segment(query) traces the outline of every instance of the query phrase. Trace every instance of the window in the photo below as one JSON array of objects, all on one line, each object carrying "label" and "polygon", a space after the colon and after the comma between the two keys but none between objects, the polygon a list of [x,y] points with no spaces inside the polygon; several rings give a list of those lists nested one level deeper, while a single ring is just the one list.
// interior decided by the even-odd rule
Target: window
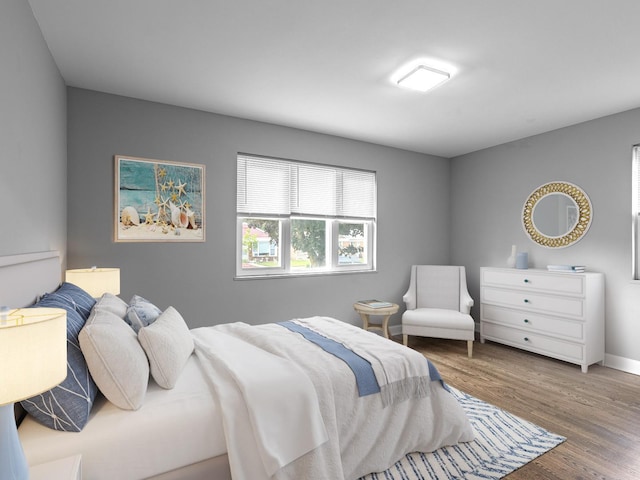
[{"label": "window", "polygon": [[372,271],[375,267],[376,182],[375,172],[257,156],[238,154],[237,162],[237,276],[250,277],[346,272],[351,271]]},{"label": "window", "polygon": [[632,264],[633,279],[640,280],[640,145],[633,146],[632,181],[632,242],[633,248],[632,252],[633,266]]}]

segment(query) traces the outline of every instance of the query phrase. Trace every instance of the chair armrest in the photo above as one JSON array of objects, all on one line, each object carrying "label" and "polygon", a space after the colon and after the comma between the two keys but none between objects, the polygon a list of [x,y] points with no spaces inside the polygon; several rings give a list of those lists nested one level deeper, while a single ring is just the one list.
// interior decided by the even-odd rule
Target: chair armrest
[{"label": "chair armrest", "polygon": [[466,277],[466,271],[464,266],[459,267],[460,271],[460,313],[470,314],[471,307],[474,305],[474,300],[470,295],[468,291]]},{"label": "chair armrest", "polygon": [[407,291],[403,296],[403,301],[405,302],[407,310],[415,310],[417,307],[416,279],[416,268],[417,268],[414,264],[411,268],[409,287]]},{"label": "chair armrest", "polygon": [[403,300],[406,305],[406,309],[409,310],[414,310],[416,307],[417,302],[415,297],[412,293],[412,288],[410,288],[403,296]]},{"label": "chair armrest", "polygon": [[460,297],[460,312],[463,313],[470,314],[471,307],[475,304],[473,299],[467,291],[462,291]]}]

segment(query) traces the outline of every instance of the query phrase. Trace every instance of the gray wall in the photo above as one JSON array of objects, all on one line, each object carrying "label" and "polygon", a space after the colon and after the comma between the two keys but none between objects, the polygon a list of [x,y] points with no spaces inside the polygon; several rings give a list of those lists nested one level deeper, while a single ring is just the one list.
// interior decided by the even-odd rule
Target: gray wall
[{"label": "gray wall", "polygon": [[[471,294],[479,301],[479,267],[504,265],[512,244],[529,252],[532,266],[543,268],[549,263],[582,263],[607,275],[606,346],[608,364],[640,361],[637,339],[640,335],[640,284],[631,282],[630,180],[631,146],[640,142],[640,110],[634,110],[455,158],[450,163],[444,159],[286,128],[75,89],[68,89],[68,177],[65,87],[26,1],[5,0],[0,11],[0,175],[7,204],[14,213],[11,226],[0,235],[0,255],[60,250],[64,258],[68,247],[70,268],[97,265],[122,267],[122,297],[138,293],[165,307],[172,304],[182,311],[191,327],[238,320],[257,323],[315,314],[331,315],[357,323],[351,304],[355,299],[375,296],[399,302],[408,282],[407,273],[411,263],[455,263],[467,266]],[[234,235],[235,155],[238,151],[375,169],[379,176],[378,273],[271,280],[234,281]],[[207,164],[207,242],[203,244],[116,244],[112,241],[114,153]],[[523,201],[538,185],[555,179],[573,182],[585,188],[594,206],[594,222],[586,238],[568,249],[548,250],[531,243],[525,235],[519,221]]]},{"label": "gray wall", "polygon": [[[606,363],[613,366],[624,366],[625,360],[640,361],[638,342],[640,335],[640,283],[631,281],[631,147],[640,142],[640,108],[462,156],[451,160],[452,187],[451,192],[453,224],[451,262],[467,265],[470,289],[473,297],[479,300],[479,267],[484,266],[505,266],[513,243],[521,251],[528,251],[531,267],[544,268],[549,264],[585,264],[589,270],[603,272],[606,279]],[[586,236],[575,245],[562,249],[549,249],[539,246],[528,239],[519,220],[524,202],[538,185],[554,180],[564,180],[581,186],[590,198],[593,208],[593,222]],[[476,305],[473,315],[478,320],[479,309]]]},{"label": "gray wall", "polygon": [[[242,320],[253,324],[314,315],[329,315],[354,323],[361,322],[351,307],[354,301],[363,298],[379,297],[400,303],[408,284],[409,267],[413,263],[447,263],[449,259],[450,204],[449,199],[450,166],[448,160],[350,140],[240,119],[78,89],[70,88],[68,92],[68,236],[69,268],[96,266],[121,267],[121,296],[126,300],[138,293],[163,308],[173,304],[192,327]],[[235,280],[235,235],[236,152],[243,152],[376,170],[378,175],[378,272],[373,273],[258,280]],[[114,154],[206,164],[206,243],[113,243]],[[392,323],[400,322],[397,314]]]},{"label": "gray wall", "polygon": [[64,257],[66,251],[66,89],[41,33],[27,0],[3,0],[0,10],[0,63],[2,70],[0,77],[0,178],[6,220],[0,236],[0,256],[54,250],[60,251]]}]

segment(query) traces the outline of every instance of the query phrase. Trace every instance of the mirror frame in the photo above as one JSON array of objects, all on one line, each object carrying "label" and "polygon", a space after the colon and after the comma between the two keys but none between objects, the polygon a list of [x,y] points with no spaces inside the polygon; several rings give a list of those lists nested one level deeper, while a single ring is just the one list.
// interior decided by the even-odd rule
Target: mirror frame
[{"label": "mirror frame", "polygon": [[[551,248],[562,248],[570,246],[580,240],[586,233],[591,225],[592,217],[592,206],[589,198],[581,188],[571,183],[562,181],[554,181],[542,185],[533,191],[526,200],[522,212],[522,222],[524,230],[532,241],[544,247]],[[554,193],[562,193],[573,199],[577,206],[578,210],[578,219],[576,224],[572,230],[561,236],[553,237],[544,234],[536,229],[533,219],[533,212],[538,202],[544,197]]]}]

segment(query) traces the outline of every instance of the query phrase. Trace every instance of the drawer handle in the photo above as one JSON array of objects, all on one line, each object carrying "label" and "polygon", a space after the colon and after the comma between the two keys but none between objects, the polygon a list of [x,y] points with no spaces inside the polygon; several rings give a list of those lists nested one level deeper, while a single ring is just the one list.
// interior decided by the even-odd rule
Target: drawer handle
[{"label": "drawer handle", "polygon": [[524,319],[524,323],[529,323],[529,320],[528,319]]},{"label": "drawer handle", "polygon": [[529,338],[528,337],[524,337],[524,341],[528,342],[529,340]]},{"label": "drawer handle", "polygon": [[527,299],[524,299],[524,303],[529,303],[531,302]]},{"label": "drawer handle", "polygon": [[528,278],[527,280],[525,277],[524,282],[525,283],[529,283],[530,282]]}]

